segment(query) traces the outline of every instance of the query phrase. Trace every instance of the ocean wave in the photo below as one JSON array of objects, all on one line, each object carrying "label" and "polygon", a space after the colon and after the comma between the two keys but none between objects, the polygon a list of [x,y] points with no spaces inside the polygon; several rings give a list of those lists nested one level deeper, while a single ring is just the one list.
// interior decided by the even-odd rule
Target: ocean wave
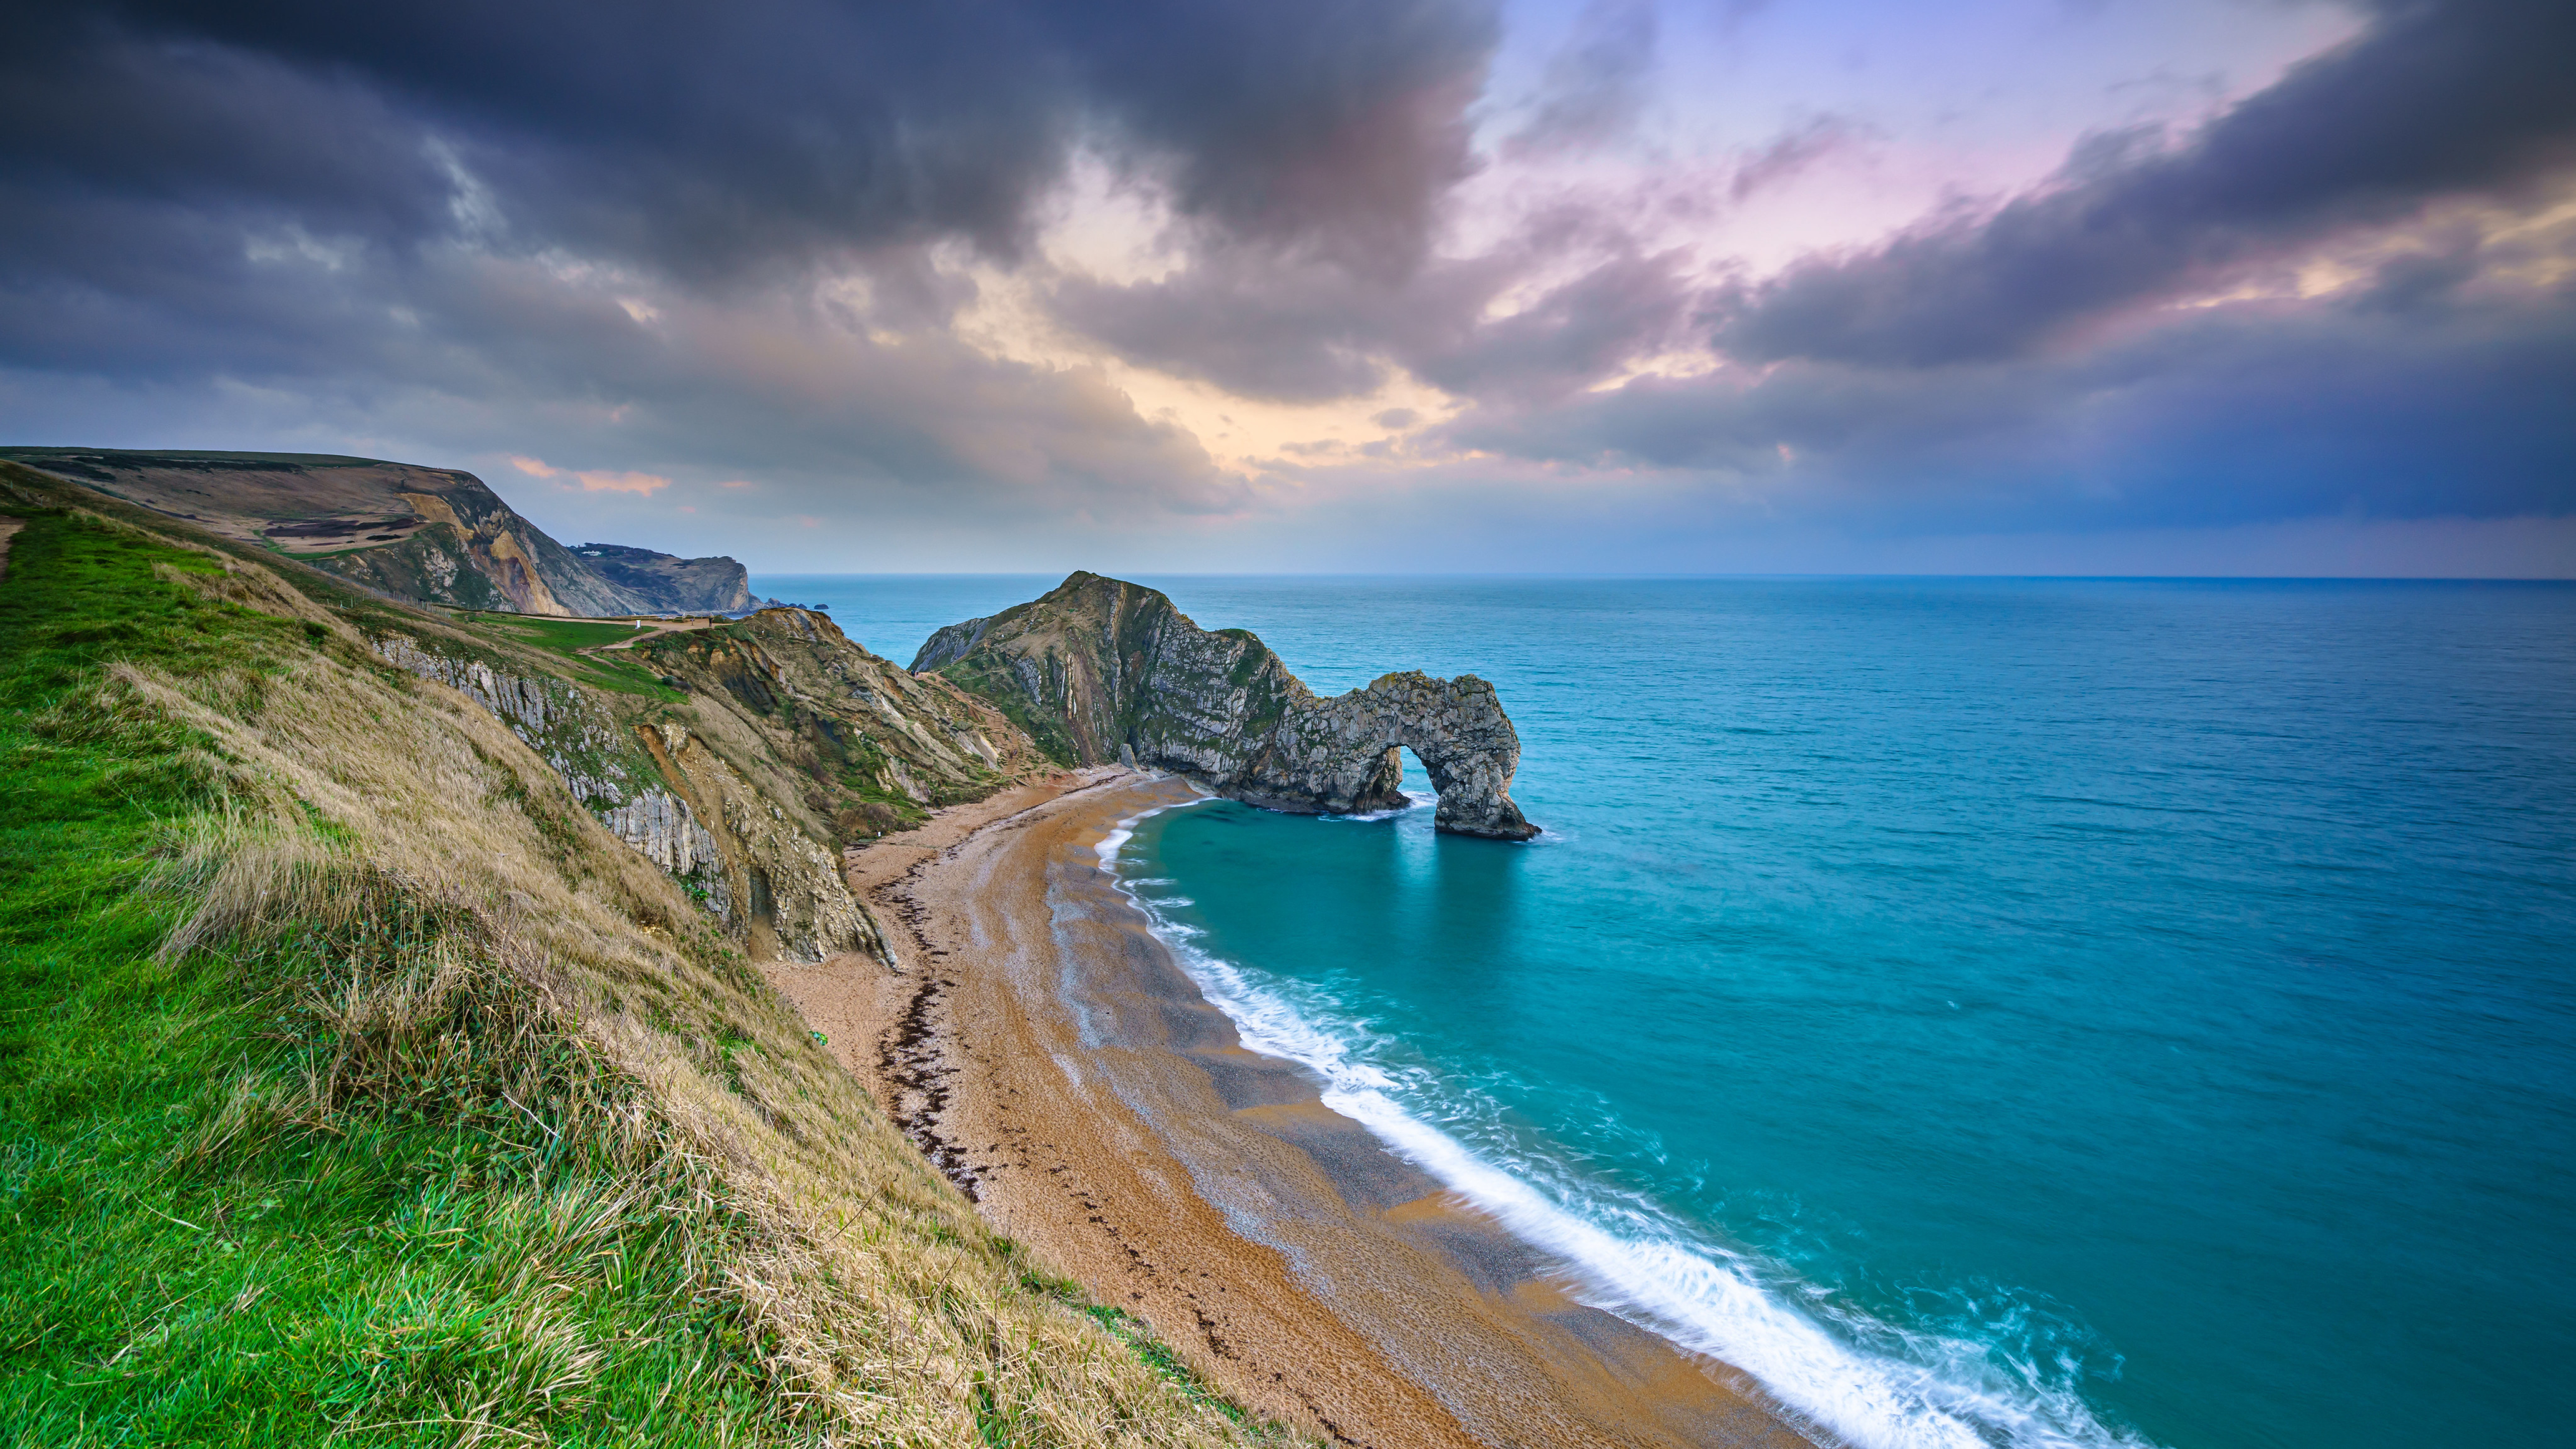
[{"label": "ocean wave", "polygon": [[1901,1327],[1853,1309],[1780,1267],[1717,1241],[1642,1195],[1584,1173],[1538,1143],[1492,1130],[1501,1108],[1406,1060],[1401,1046],[1318,991],[1264,978],[1195,944],[1203,932],[1156,909],[1177,902],[1140,897],[1116,872],[1116,859],[1140,822],[1160,809],[1125,820],[1098,845],[1099,861],[1250,1050],[1300,1063],[1321,1080],[1323,1105],[1362,1124],[1388,1148],[1560,1263],[1581,1300],[1754,1377],[1787,1415],[1859,1449],[2153,1449],[2133,1431],[2103,1422],[2071,1385],[2070,1362],[2037,1362],[2011,1339]]}]

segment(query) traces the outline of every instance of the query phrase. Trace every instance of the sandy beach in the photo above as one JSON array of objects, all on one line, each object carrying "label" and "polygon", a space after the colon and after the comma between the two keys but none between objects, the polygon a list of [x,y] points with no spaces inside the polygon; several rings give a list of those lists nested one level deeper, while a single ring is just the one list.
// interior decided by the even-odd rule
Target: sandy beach
[{"label": "sandy beach", "polygon": [[857,956],[770,973],[936,1164],[1046,1263],[1144,1318],[1238,1400],[1339,1443],[1371,1446],[1808,1445],[1744,1391],[1739,1377],[1568,1297],[1540,1258],[1320,1103],[1315,1086],[1290,1064],[1248,1052],[1099,868],[1095,847],[1121,820],[1196,797],[1183,780],[1105,768],[1015,788],[849,854],[849,876],[890,932],[900,971]]}]

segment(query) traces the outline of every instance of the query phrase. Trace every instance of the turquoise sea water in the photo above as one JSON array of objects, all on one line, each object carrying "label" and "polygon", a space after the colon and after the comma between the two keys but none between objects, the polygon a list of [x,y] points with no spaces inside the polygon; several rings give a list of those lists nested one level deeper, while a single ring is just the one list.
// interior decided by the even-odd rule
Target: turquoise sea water
[{"label": "turquoise sea water", "polygon": [[[1549,581],[1153,578],[1205,627],[1250,626],[1325,694],[1404,666],[1493,679],[1525,742],[1516,797],[1549,834],[1527,847],[1433,836],[1427,808],[1373,820],[1315,820],[1210,803],[1141,822],[1118,866],[1248,1041],[1308,1062],[1334,1102],[1564,1260],[1584,1296],[1753,1369],[1786,1402],[1862,1444],[2156,1444],[2178,1449],[2425,1449],[2570,1443],[2576,1385],[2576,587],[2397,584],[1939,580]],[[761,579],[761,592],[832,604],[845,629],[903,663],[929,628],[1033,596],[1053,580]]]}]

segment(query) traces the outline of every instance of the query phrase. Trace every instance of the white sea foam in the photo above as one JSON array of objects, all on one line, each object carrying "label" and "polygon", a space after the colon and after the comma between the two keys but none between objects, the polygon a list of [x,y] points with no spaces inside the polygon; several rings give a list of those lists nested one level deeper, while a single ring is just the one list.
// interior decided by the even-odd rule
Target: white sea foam
[{"label": "white sea foam", "polygon": [[[1494,1116],[1493,1110],[1421,1071],[1390,1067],[1393,1043],[1358,1021],[1195,946],[1198,930],[1164,916],[1122,880],[1117,888],[1136,903],[1208,999],[1233,1020],[1246,1047],[1302,1064],[1321,1079],[1323,1105],[1362,1124],[1387,1146],[1563,1265],[1584,1301],[1753,1376],[1790,1415],[1862,1449],[2149,1449],[2136,1433],[2104,1423],[2072,1389],[2045,1387],[2035,1366],[2005,1363],[1983,1342],[1908,1330],[1857,1314],[1682,1222],[1641,1195],[1589,1179],[1560,1163],[1506,1150],[1477,1151],[1436,1123]],[[1116,880],[1115,860],[1138,824],[1157,809],[1124,821],[1097,847],[1102,868]]]},{"label": "white sea foam", "polygon": [[1345,814],[1324,814],[1319,819],[1337,822],[1374,822],[1388,820],[1425,805],[1437,805],[1437,792],[1405,790],[1404,794],[1408,803],[1402,806],[1376,811]]}]

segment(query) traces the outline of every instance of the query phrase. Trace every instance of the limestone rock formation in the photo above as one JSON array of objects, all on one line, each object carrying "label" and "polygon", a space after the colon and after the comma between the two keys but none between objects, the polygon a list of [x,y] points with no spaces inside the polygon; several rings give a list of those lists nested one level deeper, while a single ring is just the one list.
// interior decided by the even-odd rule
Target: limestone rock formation
[{"label": "limestone rock formation", "polygon": [[748,937],[756,957],[779,955],[810,962],[849,952],[864,952],[885,961],[891,958],[875,922],[847,888],[837,854],[821,845],[795,816],[684,725],[667,723],[641,732],[665,776],[708,807],[690,816],[690,825],[731,865],[727,876],[739,878],[740,891],[706,904]]},{"label": "limestone rock formation", "polygon": [[1473,675],[1440,681],[1417,672],[1392,674],[1334,699],[1319,699],[1249,630],[1203,631],[1156,590],[1079,571],[1044,597],[996,615],[942,628],[927,641],[913,663],[914,673],[936,673],[990,700],[1060,762],[1098,765],[1122,760],[1187,773],[1225,795],[1269,808],[1298,812],[1347,813],[1400,806],[1401,749],[1413,749],[1441,794],[1435,824],[1454,833],[1520,841],[1538,833],[1508,796],[1521,745],[1491,685]]},{"label": "limestone rock formation", "polygon": [[719,628],[666,634],[637,644],[634,655],[657,673],[684,686],[710,706],[737,716],[744,728],[769,735],[764,752],[802,765],[817,812],[828,819],[853,801],[828,799],[822,780],[842,781],[841,795],[885,803],[904,812],[981,797],[998,783],[1046,768],[1046,759],[1003,713],[944,679],[917,677],[854,643],[823,612],[779,606]]},{"label": "limestone rock formation", "polygon": [[377,655],[406,672],[457,688],[509,726],[561,776],[574,795],[596,812],[627,804],[650,771],[614,714],[586,691],[558,678],[519,675],[496,669],[483,659],[443,652],[409,636],[389,634],[369,640]]},{"label": "limestone rock formation", "polygon": [[368,641],[378,656],[404,671],[457,689],[503,722],[555,770],[573,794],[603,825],[670,875],[729,928],[743,929],[733,906],[740,894],[732,878],[747,875],[744,862],[731,863],[690,805],[687,794],[665,789],[660,762],[602,700],[580,687],[552,676],[516,674],[466,654],[443,652],[441,642],[388,633]]},{"label": "limestone rock formation", "polygon": [[[696,819],[686,801],[663,789],[645,790],[629,803],[600,812],[603,824],[666,873],[681,878],[697,876],[703,867],[722,865],[720,851],[712,836]],[[719,917],[729,917],[729,891],[709,903]]]}]

